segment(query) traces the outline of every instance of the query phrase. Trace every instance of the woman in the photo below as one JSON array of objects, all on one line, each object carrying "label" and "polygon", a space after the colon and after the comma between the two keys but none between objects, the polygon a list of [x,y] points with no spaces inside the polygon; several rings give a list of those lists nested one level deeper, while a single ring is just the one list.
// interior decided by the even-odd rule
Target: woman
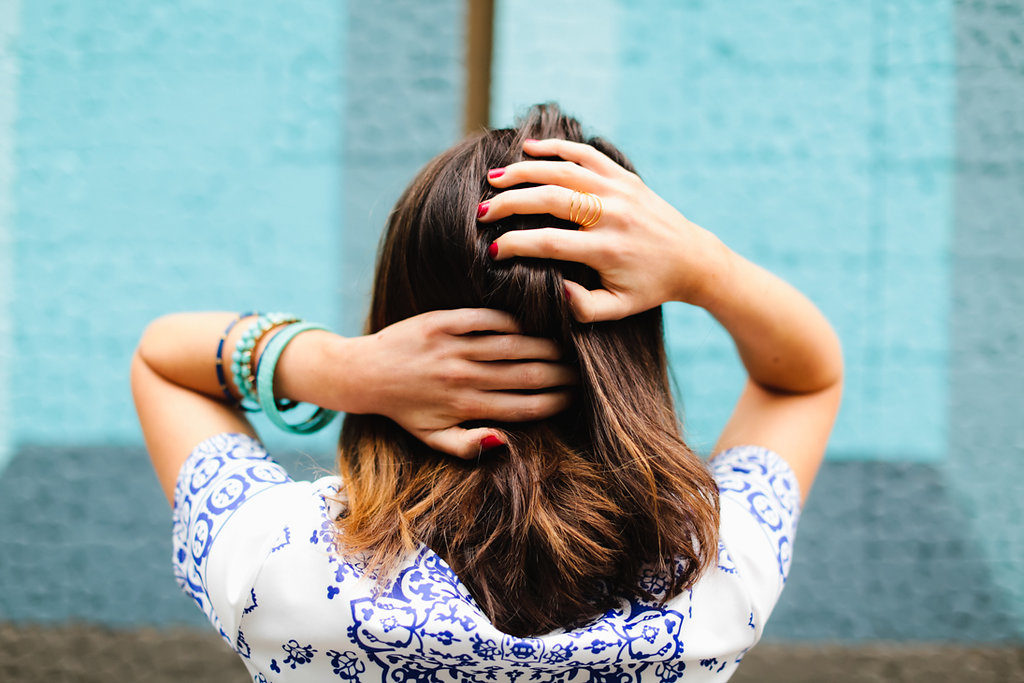
[{"label": "woman", "polygon": [[[178,578],[258,681],[337,680],[726,680],[760,635],[785,581],[798,511],[818,469],[840,401],[843,368],[838,340],[824,317],[795,289],[726,248],[714,235],[690,222],[645,186],[622,154],[604,140],[583,138],[579,124],[550,104],[534,107],[515,129],[489,131],[455,146],[428,164],[403,194],[389,220],[380,255],[366,336],[346,339],[281,318],[212,314],[169,315],[149,325],[133,361],[133,391],[150,455],[175,516],[175,565]],[[708,465],[700,461],[681,438],[668,385],[659,305],[674,300],[704,307],[730,332],[749,377]],[[347,413],[339,446],[339,477],[294,483],[268,457],[235,404],[240,395],[255,399],[276,421],[289,400]]]}]

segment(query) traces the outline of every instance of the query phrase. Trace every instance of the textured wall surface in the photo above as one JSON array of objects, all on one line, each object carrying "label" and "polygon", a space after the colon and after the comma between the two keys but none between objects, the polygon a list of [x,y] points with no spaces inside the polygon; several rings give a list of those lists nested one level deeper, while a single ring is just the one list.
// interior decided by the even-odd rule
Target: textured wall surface
[{"label": "textured wall surface", "polygon": [[[843,337],[849,373],[845,407],[824,469],[803,517],[790,583],[766,634],[772,640],[1021,642],[1024,637],[1024,403],[1024,230],[1024,10],[1000,2],[743,3],[602,0],[498,1],[492,110],[496,125],[532,102],[554,98],[625,149],[654,188],[738,250],[793,281],[826,311]],[[161,632],[183,652],[172,669],[184,676],[213,664],[219,643],[170,577],[168,514],[141,446],[127,388],[128,357],[146,321],[172,309],[263,307],[297,311],[352,333],[361,327],[376,242],[392,202],[418,166],[458,137],[462,107],[462,2],[220,3],[187,0],[136,3],[0,1],[0,623],[0,679],[86,680],[69,668],[31,667],[26,642],[53,643],[110,664],[118,647],[140,653],[142,671],[161,636],[144,629],[182,625],[186,631]],[[728,339],[707,316],[681,305],[669,308],[670,340],[690,437],[699,448],[711,447],[743,378]],[[330,435],[310,441],[271,437],[271,446],[298,477],[329,463]],[[965,653],[963,662],[992,661],[991,681],[1020,661]],[[876,653],[863,655],[861,673],[884,669]]]},{"label": "textured wall surface", "polygon": [[14,56],[14,39],[17,32],[19,7],[17,2],[0,3],[0,475],[12,453],[13,433],[10,396],[8,390],[12,356],[11,339],[12,329],[10,311],[13,299],[13,250],[12,225],[13,213],[12,200],[14,141],[13,131],[17,98],[17,61]]},{"label": "textured wall surface", "polygon": [[[9,122],[14,146],[9,164],[0,153],[0,236],[13,239],[13,299],[11,316],[0,315],[3,370],[10,361],[11,377],[0,390],[13,404],[12,422],[0,411],[0,424],[14,454],[0,484],[0,620],[87,621],[118,625],[186,622],[200,626],[201,618],[169,578],[167,535],[170,521],[142,448],[128,386],[128,360],[146,322],[164,312],[187,309],[286,309],[352,332],[360,327],[376,241],[391,203],[417,167],[457,138],[461,108],[461,4],[403,2],[338,4],[317,2],[227,4],[171,1],[123,5],[46,0],[23,5],[19,24],[0,22],[0,112],[11,110],[16,92],[18,115]],[[289,439],[265,428],[272,449],[301,449],[327,465],[337,429],[315,438]],[[13,197],[13,212],[5,219],[3,192]]]},{"label": "textured wall surface", "polygon": [[[556,0],[543,5],[507,0],[498,5],[492,117],[496,125],[506,123],[527,104],[552,99],[622,147],[654,189],[738,251],[794,283],[825,311],[842,338],[847,367],[844,402],[821,477],[805,511],[789,586],[766,632],[770,638],[1019,640],[1024,634],[1024,507],[1021,482],[1024,442],[1020,432],[1022,309],[1021,224],[1024,88],[1021,72],[1024,18],[1020,4],[976,2],[750,3],[650,0],[635,2]],[[682,305],[667,307],[669,338],[690,441],[705,452],[715,442],[744,377],[728,336],[704,313]]]},{"label": "textured wall surface", "polygon": [[346,106],[344,119],[346,198],[344,218],[341,304],[344,334],[360,333],[367,311],[377,243],[393,203],[421,165],[457,140],[461,131],[464,24],[459,0],[425,3],[414,0],[390,0],[384,3],[349,2],[346,63],[359,66],[346,70]]},{"label": "textured wall surface", "polygon": [[1024,423],[1021,419],[1024,403],[1024,99],[1024,5],[988,2],[966,4],[958,9],[957,150],[957,171],[954,197],[956,233],[953,246],[952,327],[952,360],[950,372],[950,422],[949,461],[945,475],[957,504],[968,514],[970,532],[999,599],[1016,618],[1016,638],[1024,636]]},{"label": "textured wall surface", "polygon": [[328,4],[317,2],[238,4],[200,2],[111,3],[43,1],[23,4],[16,50],[20,73],[15,139],[14,230],[14,346],[17,359],[10,383],[16,442],[76,444],[137,443],[139,436],[127,388],[128,360],[144,324],[161,313],[189,308],[237,310],[259,305],[272,310],[301,310],[308,317],[336,325],[337,255],[340,251],[343,14]]},{"label": "textured wall surface", "polygon": [[[493,117],[504,124],[524,105],[553,98],[624,149],[655,190],[739,251],[794,283],[825,311],[843,338],[847,372],[844,406],[833,437],[830,459],[937,460],[946,454],[949,246],[952,225],[951,174],[955,85],[952,6],[947,2],[805,3],[748,2],[742,4],[650,0],[634,3],[557,0],[539,10],[528,3],[509,0],[499,5]],[[735,400],[743,376],[728,337],[705,313],[670,306],[669,331],[691,439],[705,451],[713,445]]]}]

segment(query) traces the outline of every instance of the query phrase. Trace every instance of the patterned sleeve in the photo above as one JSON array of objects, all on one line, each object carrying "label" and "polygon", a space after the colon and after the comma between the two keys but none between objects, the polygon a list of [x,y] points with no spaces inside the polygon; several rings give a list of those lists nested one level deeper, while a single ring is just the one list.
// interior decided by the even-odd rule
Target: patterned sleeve
[{"label": "patterned sleeve", "polygon": [[722,561],[733,568],[749,591],[755,614],[751,616],[759,637],[765,623],[781,593],[788,575],[800,509],[800,494],[795,476],[789,465],[775,452],[759,446],[738,446],[722,452],[711,461],[710,466],[720,491]]},{"label": "patterned sleeve", "polygon": [[182,590],[191,597],[230,646],[236,648],[237,626],[244,601],[266,555],[264,548],[280,528],[274,525],[273,515],[280,510],[281,498],[294,485],[282,467],[270,459],[260,442],[243,434],[220,434],[204,441],[195,448],[181,468],[175,490],[173,520],[173,564],[175,577]]}]

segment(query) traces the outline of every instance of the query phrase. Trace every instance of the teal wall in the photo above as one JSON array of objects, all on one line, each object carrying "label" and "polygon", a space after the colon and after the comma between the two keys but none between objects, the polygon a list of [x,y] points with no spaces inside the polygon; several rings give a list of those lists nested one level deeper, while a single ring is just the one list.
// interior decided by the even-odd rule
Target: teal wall
[{"label": "teal wall", "polygon": [[[539,8],[527,1],[507,0],[499,5],[493,121],[504,124],[531,101],[556,100],[623,148],[650,185],[696,222],[711,229],[731,246],[805,290],[832,320],[844,343],[847,371],[844,405],[831,442],[830,459],[942,460],[946,450],[949,258],[955,81],[953,10],[949,2],[781,3],[764,0],[739,4],[668,0],[633,2],[557,0]],[[704,451],[711,449],[727,418],[743,376],[727,334],[704,313],[673,306],[667,323],[691,439]]]},{"label": "teal wall", "polygon": [[11,362],[13,358],[10,339],[12,332],[10,310],[13,298],[12,217],[13,212],[11,193],[14,177],[13,143],[14,137],[13,131],[17,98],[17,77],[13,43],[18,27],[18,2],[0,3],[0,475],[12,454],[13,425],[8,387]]},{"label": "teal wall", "polygon": [[144,324],[163,311],[192,308],[237,310],[259,305],[274,310],[301,310],[308,316],[334,325],[342,198],[341,137],[344,15],[321,2],[265,3],[258,13],[248,4],[197,2],[124,3],[35,1],[23,4],[17,46],[19,115],[15,122],[14,247],[14,345],[17,358],[10,383],[16,441],[69,445],[138,442],[138,432],[127,387],[127,362]]},{"label": "teal wall", "polygon": [[[741,3],[656,0],[497,0],[492,121],[502,125],[532,102],[554,99],[626,150],[653,188],[736,249],[796,284],[825,310],[843,338],[848,374],[845,402],[825,467],[804,515],[791,580],[767,633],[773,639],[1021,641],[1024,634],[1024,435],[1021,411],[1024,268],[1023,143],[1013,121],[1024,108],[1020,8],[994,2]],[[195,608],[175,590],[167,561],[169,518],[143,452],[128,393],[128,358],[146,321],[171,309],[291,309],[351,334],[360,329],[378,234],[399,191],[423,162],[458,138],[462,111],[464,6],[460,0],[323,3],[161,1],[135,3],[0,0],[0,587],[0,621],[129,625],[203,623]],[[691,442],[709,449],[739,389],[743,372],[724,333],[702,311],[669,306],[669,341]],[[312,442],[272,437],[271,444],[299,474],[330,461],[330,434]]]},{"label": "teal wall", "polygon": [[[505,124],[528,103],[554,98],[628,153],[648,183],[695,221],[719,234],[732,247],[794,283],[824,310],[842,338],[847,372],[844,401],[821,476],[802,521],[799,559],[768,636],[814,639],[1018,639],[1024,629],[1024,530],[1020,486],[1023,441],[1014,416],[1024,405],[1014,340],[1023,338],[1019,281],[1024,235],[1019,228],[1021,142],[1010,122],[1024,107],[1019,44],[1020,6],[913,0],[837,3],[553,0],[542,7],[520,0],[499,3],[492,122]],[[709,451],[729,414],[744,374],[727,335],[706,313],[686,306],[668,306],[668,336],[691,443]]]}]

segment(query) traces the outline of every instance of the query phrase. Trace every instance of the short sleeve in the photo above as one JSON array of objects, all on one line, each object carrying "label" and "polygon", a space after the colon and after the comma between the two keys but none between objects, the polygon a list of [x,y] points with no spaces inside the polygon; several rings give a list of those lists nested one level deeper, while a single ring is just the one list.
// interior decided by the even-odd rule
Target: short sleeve
[{"label": "short sleeve", "polygon": [[799,487],[792,469],[778,454],[766,448],[755,446],[738,446],[722,452],[711,461],[710,466],[719,489],[721,512],[721,541],[727,554],[726,563],[733,567],[748,591],[754,608],[758,637],[781,593],[788,575],[800,509]]},{"label": "short sleeve", "polygon": [[292,482],[283,468],[272,460],[258,440],[241,434],[220,434],[204,441],[195,448],[181,468],[175,490],[173,520],[173,564],[175,576],[181,589],[194,599],[209,620],[231,647],[237,648],[236,635],[243,607],[268,549],[281,527],[279,516],[297,487],[304,489],[309,485]]}]

